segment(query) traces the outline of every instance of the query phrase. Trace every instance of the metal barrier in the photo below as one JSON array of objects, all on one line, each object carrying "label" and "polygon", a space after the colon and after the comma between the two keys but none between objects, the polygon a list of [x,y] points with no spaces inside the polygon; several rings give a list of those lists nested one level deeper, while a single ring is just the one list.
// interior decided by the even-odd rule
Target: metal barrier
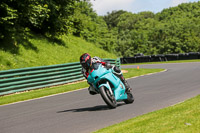
[{"label": "metal barrier", "polygon": [[[18,69],[14,69],[10,70],[0,71],[0,95],[4,95],[17,92],[35,89],[47,87],[64,84],[81,80],[85,79],[84,78],[81,72],[81,66],[79,62],[74,62],[76,63],[71,63],[55,65],[46,66],[34,67]],[[104,59],[105,61],[109,61],[111,64],[116,65],[120,68],[120,59],[114,60],[116,59]]]},{"label": "metal barrier", "polygon": [[120,58],[122,64],[131,63],[135,63],[150,62],[165,61],[181,60],[197,59],[200,59],[200,52],[190,52],[188,53],[173,54],[169,54],[163,55],[162,54],[156,55],[145,56],[142,54],[136,55],[133,57],[126,57]]}]

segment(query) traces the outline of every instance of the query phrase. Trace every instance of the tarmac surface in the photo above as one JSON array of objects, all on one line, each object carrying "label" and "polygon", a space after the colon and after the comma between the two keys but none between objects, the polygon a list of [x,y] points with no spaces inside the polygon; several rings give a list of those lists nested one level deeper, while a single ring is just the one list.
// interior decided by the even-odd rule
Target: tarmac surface
[{"label": "tarmac surface", "polygon": [[[116,123],[150,112],[169,106],[173,105],[200,94],[200,63],[195,63],[154,64],[144,65],[139,65],[140,68],[163,68],[167,71],[150,75],[140,76],[140,77],[128,79],[129,84],[133,89],[132,91],[136,101],[132,104],[125,104],[121,101],[116,109],[108,109],[100,95],[89,95],[88,90],[84,89],[67,93],[26,101],[13,104],[0,106],[0,133],[89,133]],[[121,67],[125,68],[136,68],[136,65],[130,65]]]}]

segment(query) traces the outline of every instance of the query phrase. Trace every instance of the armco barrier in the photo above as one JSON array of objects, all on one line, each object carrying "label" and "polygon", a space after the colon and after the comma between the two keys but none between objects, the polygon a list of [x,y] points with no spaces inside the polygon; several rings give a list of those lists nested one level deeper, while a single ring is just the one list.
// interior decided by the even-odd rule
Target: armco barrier
[{"label": "armco barrier", "polygon": [[178,60],[179,59],[179,55],[177,54],[168,54],[164,56],[166,57],[168,61]]},{"label": "armco barrier", "polygon": [[190,52],[189,54],[188,52],[189,59],[198,59],[200,57],[200,53],[198,52]]},{"label": "armco barrier", "polygon": [[[55,65],[46,66],[34,67],[18,69],[14,69],[10,70],[0,71],[0,95],[4,95],[17,92],[35,89],[47,87],[64,84],[76,81],[83,80],[84,78],[82,75],[81,70],[81,66],[79,62],[74,62],[76,63],[71,63]],[[109,61],[111,64],[116,65],[120,68],[120,61],[118,58],[117,60],[113,59],[104,59],[105,61]]]}]

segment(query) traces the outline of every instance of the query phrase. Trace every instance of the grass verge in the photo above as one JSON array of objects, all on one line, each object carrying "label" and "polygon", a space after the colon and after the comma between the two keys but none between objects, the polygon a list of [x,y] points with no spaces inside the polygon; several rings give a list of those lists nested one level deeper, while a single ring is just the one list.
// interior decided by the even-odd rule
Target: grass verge
[{"label": "grass verge", "polygon": [[[65,85],[53,87],[40,89],[36,90],[34,90],[26,92],[15,94],[5,96],[1,96],[0,99],[0,105],[2,105],[17,102],[32,99],[46,96],[56,94],[67,92],[84,88],[88,87],[88,86],[87,82],[83,81],[85,82],[80,82],[78,83]],[[125,78],[128,78],[133,77],[150,73],[159,72],[163,70],[164,69],[138,69],[140,70],[133,68],[127,68],[129,69],[124,69],[128,71],[128,73],[124,73]]]},{"label": "grass verge", "polygon": [[131,119],[100,130],[96,131],[96,133],[148,133],[199,133],[200,131],[200,95],[199,95],[182,103],[172,106],[156,111],[140,116]]},{"label": "grass verge", "polygon": [[159,72],[165,70],[163,69],[146,69],[142,68],[138,69],[134,68],[125,68],[122,70],[126,70],[129,72],[127,73],[123,73],[123,74],[125,78],[129,78],[143,75],[151,73],[154,73]]}]

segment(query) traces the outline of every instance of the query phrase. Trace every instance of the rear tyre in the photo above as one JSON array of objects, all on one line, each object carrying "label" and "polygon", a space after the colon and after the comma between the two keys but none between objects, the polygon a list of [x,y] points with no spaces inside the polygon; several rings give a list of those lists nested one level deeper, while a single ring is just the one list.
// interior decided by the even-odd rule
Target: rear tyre
[{"label": "rear tyre", "polygon": [[104,86],[102,86],[99,88],[101,96],[105,102],[108,106],[108,107],[112,109],[117,107],[117,103],[115,97],[109,93],[111,92]]},{"label": "rear tyre", "polygon": [[134,102],[134,98],[132,93],[131,92],[127,92],[127,99],[123,101],[127,104],[129,104]]}]

